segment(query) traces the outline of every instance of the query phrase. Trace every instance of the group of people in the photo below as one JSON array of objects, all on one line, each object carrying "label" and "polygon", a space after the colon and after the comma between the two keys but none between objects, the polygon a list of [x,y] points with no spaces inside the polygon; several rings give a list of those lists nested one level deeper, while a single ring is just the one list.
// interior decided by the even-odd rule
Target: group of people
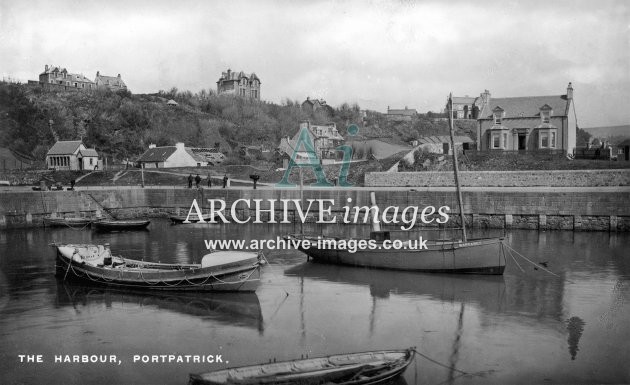
[{"label": "group of people", "polygon": [[[188,187],[192,189],[193,183],[193,179],[196,185],[196,188],[199,188],[202,179],[198,173],[194,179],[192,175],[193,174],[189,174],[188,179]],[[223,182],[223,188],[226,188],[228,184],[229,179],[225,173],[224,176],[222,180]],[[212,179],[210,175],[211,174],[208,174],[207,181],[207,187],[210,188],[212,187]]]}]

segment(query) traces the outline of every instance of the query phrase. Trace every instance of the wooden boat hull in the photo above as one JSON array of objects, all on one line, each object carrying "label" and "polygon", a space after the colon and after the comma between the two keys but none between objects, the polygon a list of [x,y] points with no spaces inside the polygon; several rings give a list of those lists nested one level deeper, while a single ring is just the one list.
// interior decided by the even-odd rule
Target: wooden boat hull
[{"label": "wooden boat hull", "polygon": [[134,289],[181,291],[241,291],[250,292],[255,291],[259,284],[262,261],[256,253],[251,253],[251,258],[234,263],[230,263],[219,266],[202,267],[201,265],[168,264],[147,262],[116,257],[113,258],[124,261],[124,265],[98,265],[77,261],[73,256],[78,247],[96,247],[92,245],[56,245],[56,275],[65,279],[76,280],[94,285],[104,286],[121,289]]},{"label": "wooden boat hull", "polygon": [[150,220],[104,220],[100,221],[92,222],[92,227],[97,230],[102,231],[114,231],[137,230],[141,230],[146,228],[150,224]]},{"label": "wooden boat hull", "polygon": [[72,228],[81,227],[87,227],[92,223],[92,219],[86,218],[43,218],[44,226],[51,227],[74,227]]},{"label": "wooden boat hull", "polygon": [[358,250],[353,254],[349,250],[321,248],[317,246],[317,238],[312,238],[312,243],[309,249],[299,248],[316,262],[375,268],[436,273],[483,274],[501,275],[504,271],[506,262],[503,245],[501,238],[474,239],[464,243],[459,241],[427,241],[427,249],[417,250],[384,250],[381,243],[376,245],[380,248]]},{"label": "wooden boat hull", "polygon": [[355,385],[382,384],[390,381],[403,373],[415,356],[415,349],[411,348],[406,350],[390,350],[345,354],[323,357],[239,367],[204,373],[190,375],[189,385],[257,384],[305,384],[310,385],[330,383],[337,385]]},{"label": "wooden boat hull", "polygon": [[[169,217],[173,224],[181,224],[186,220],[187,216],[185,215],[172,215]],[[198,219],[198,215],[191,215],[189,219],[190,223],[195,223],[199,222]],[[204,215],[203,216],[203,220],[208,222],[212,220],[212,219],[211,215],[206,214]]]}]

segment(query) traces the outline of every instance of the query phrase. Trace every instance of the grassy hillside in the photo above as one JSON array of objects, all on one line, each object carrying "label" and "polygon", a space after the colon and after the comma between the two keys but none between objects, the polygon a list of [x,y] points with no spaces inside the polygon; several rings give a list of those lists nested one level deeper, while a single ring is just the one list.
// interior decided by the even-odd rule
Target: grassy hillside
[{"label": "grassy hillside", "polygon": [[[152,142],[159,146],[183,142],[190,146],[220,147],[227,154],[231,164],[257,163],[257,159],[239,158],[236,150],[242,145],[260,145],[274,150],[282,137],[295,135],[300,121],[309,120],[314,123],[335,122],[341,134],[345,135],[347,126],[354,123],[360,127],[360,135],[369,138],[389,138],[390,142],[404,143],[422,136],[446,134],[449,130],[445,121],[435,120],[428,116],[420,116],[409,122],[390,122],[381,114],[369,111],[366,116],[361,116],[359,106],[345,103],[329,112],[320,111],[309,113],[301,110],[299,102],[287,100],[281,105],[231,96],[218,96],[212,91],[203,90],[195,94],[189,91],[178,92],[175,88],[155,94],[134,95],[127,91],[115,93],[108,90],[99,90],[92,92],[54,92],[44,90],[37,86],[0,82],[0,147],[7,147],[43,159],[47,150],[54,142],[53,131],[62,140],[83,140],[88,147],[94,147],[111,162],[137,158]],[[458,131],[474,136],[474,128],[465,121]],[[178,106],[169,106],[166,102],[171,99],[177,100]]]}]

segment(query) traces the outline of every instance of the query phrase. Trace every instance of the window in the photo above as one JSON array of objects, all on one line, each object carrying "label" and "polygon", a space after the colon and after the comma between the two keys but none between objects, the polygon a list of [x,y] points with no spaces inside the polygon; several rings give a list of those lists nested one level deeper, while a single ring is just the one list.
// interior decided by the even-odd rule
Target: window
[{"label": "window", "polygon": [[89,162],[90,166],[93,165],[93,159],[91,158],[90,157]]},{"label": "window", "polygon": [[548,148],[549,146],[549,133],[545,132],[542,132],[541,135],[540,144],[541,142],[541,148]]},{"label": "window", "polygon": [[498,133],[493,133],[492,136],[492,148],[496,149],[499,148],[500,148],[500,134]]},{"label": "window", "polygon": [[556,149],[556,141],[557,133],[555,129],[544,129],[539,131],[539,149]]},{"label": "window", "polygon": [[550,123],[550,113],[547,111],[546,111],[542,113],[542,123]]},{"label": "window", "polygon": [[499,113],[495,113],[494,116],[494,124],[497,125],[501,125],[502,123],[501,115]]}]

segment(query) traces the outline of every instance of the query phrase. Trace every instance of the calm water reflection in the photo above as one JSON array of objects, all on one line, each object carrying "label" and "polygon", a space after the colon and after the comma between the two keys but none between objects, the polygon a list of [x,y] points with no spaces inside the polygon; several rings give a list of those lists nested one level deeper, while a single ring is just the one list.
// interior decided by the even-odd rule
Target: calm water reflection
[{"label": "calm water reflection", "polygon": [[[512,246],[536,262],[544,262],[562,278],[551,276],[520,258],[510,259],[504,277],[431,275],[333,266],[306,262],[303,254],[291,251],[266,251],[270,264],[263,270],[262,283],[255,294],[183,295],[117,292],[61,282],[54,277],[54,255],[49,242],[111,242],[113,251],[134,258],[166,262],[198,262],[205,251],[204,238],[266,239],[297,229],[264,225],[238,226],[201,225],[171,226],[165,221],[153,221],[148,232],[100,233],[67,229],[49,230],[40,229],[0,232],[0,384],[31,383],[99,384],[104,383],[147,384],[186,384],[188,372],[222,368],[225,364],[174,363],[158,364],[132,363],[133,354],[219,354],[233,366],[308,355],[312,356],[354,351],[415,346],[423,353],[447,365],[477,375],[468,377],[420,358],[410,366],[400,383],[524,383],[629,383],[630,332],[628,302],[630,279],[627,252],[630,234],[517,231],[508,234]],[[124,362],[119,366],[111,364],[54,364],[54,356],[67,354],[115,354]],[[324,232],[359,236],[370,230],[363,227],[327,227]],[[18,354],[43,354],[44,364],[19,363]]]}]

